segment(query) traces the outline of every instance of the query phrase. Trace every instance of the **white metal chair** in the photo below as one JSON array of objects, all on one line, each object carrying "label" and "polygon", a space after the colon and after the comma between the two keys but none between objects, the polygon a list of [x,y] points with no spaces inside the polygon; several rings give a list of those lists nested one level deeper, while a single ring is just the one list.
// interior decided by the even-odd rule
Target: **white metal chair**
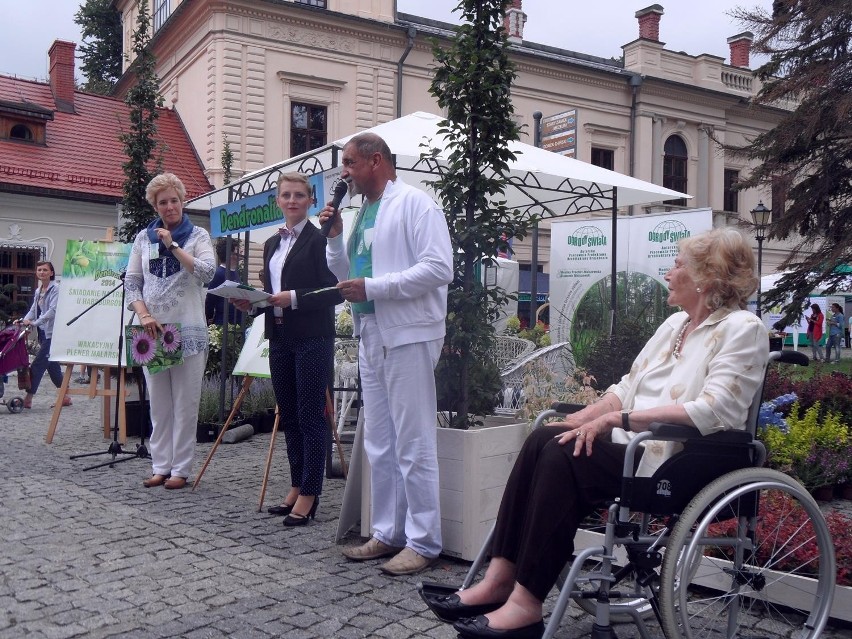
[{"label": "white metal chair", "polygon": [[501,371],[501,378],[503,382],[503,395],[499,407],[495,410],[499,414],[515,414],[523,405],[525,399],[523,390],[525,377],[534,367],[541,366],[558,374],[566,373],[564,362],[565,348],[568,343],[564,341],[532,351],[516,360],[509,366]]},{"label": "white metal chair", "polygon": [[498,335],[495,340],[495,348],[493,356],[494,363],[496,364],[498,371],[502,372],[530,353],[534,351],[536,347],[535,343],[530,340],[507,335]]},{"label": "white metal chair", "polygon": [[357,411],[353,419],[349,412],[358,409],[357,402],[360,393],[358,363],[358,339],[341,339],[335,341],[334,358],[334,383],[335,413],[337,417],[337,427],[338,433],[342,432],[347,422],[354,424],[357,419]]}]

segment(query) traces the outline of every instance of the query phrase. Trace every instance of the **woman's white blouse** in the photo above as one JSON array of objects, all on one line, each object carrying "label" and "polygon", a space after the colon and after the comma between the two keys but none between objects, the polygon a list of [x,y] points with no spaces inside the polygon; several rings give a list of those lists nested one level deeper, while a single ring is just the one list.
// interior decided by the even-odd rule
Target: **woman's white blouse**
[{"label": "woman's white blouse", "polygon": [[[624,408],[638,410],[673,404],[682,404],[696,427],[704,435],[722,430],[745,429],[749,408],[763,377],[768,359],[768,333],[761,321],[751,311],[723,309],[714,312],[689,335],[682,345],[680,357],[675,359],[673,352],[677,337],[688,315],[681,311],[668,318],[647,343],[635,360],[629,373],[606,391],[618,396]],[[678,443],[653,441],[646,443],[637,476],[650,476],[669,457],[683,447]],[[612,441],[625,444],[635,434],[616,429],[612,432]]]},{"label": "woman's white blouse", "polygon": [[194,227],[182,249],[194,256],[194,272],[190,273],[178,263],[179,268],[175,268],[176,258],[170,255],[151,257],[152,244],[145,229],[136,236],[130,255],[125,281],[127,309],[132,310],[132,302],[143,300],[149,312],[160,324],[181,323],[181,339],[184,355],[192,355],[208,349],[208,335],[204,307],[204,302],[207,291],[206,286],[214,275],[216,266],[215,253],[208,232],[200,227]]}]

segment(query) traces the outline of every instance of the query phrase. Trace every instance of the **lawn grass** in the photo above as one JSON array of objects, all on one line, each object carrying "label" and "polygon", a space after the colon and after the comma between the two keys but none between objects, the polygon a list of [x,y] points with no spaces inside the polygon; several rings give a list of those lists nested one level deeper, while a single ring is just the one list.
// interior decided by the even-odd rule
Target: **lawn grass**
[{"label": "lawn grass", "polygon": [[[822,361],[816,362],[812,360],[808,367],[800,366],[783,366],[785,375],[793,379],[807,380],[817,375],[829,374],[833,372],[839,372],[847,375],[852,376],[852,359],[848,355],[849,351],[846,348],[842,353],[842,358],[839,363],[827,363]],[[799,349],[811,358],[810,348],[804,349]]]}]

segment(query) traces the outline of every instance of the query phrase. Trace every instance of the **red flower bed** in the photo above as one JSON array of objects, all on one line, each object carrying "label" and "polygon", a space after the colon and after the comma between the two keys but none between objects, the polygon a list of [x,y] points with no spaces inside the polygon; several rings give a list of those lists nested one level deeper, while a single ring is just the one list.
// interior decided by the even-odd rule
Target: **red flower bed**
[{"label": "red flower bed", "polygon": [[[808,515],[802,507],[788,496],[772,493],[762,507],[757,536],[758,543],[757,554],[759,563],[767,561],[773,549],[772,544],[760,544],[761,538],[788,539],[793,536],[800,527],[807,528]],[[837,572],[837,586],[852,586],[852,519],[832,511],[825,516],[834,543]],[[773,568],[779,571],[799,570],[818,558],[817,544],[812,540],[802,540],[802,543],[790,543],[789,553],[776,562]],[[731,519],[710,526],[709,531],[710,536],[736,536],[736,519]],[[730,549],[717,549],[727,553]]]}]

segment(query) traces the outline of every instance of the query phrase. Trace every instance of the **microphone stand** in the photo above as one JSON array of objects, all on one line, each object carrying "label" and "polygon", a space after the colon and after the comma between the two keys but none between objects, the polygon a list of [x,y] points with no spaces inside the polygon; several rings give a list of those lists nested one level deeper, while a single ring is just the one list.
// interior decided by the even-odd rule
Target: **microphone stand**
[{"label": "microphone stand", "polygon": [[[121,400],[117,388],[114,410],[113,438],[107,450],[70,456],[71,460],[105,454],[111,455],[112,460],[84,468],[85,471],[105,466],[113,468],[114,464],[138,458],[144,459],[150,457],[144,442],[147,423],[147,412],[144,407],[145,401],[144,382],[139,384],[140,392],[140,407],[142,411],[140,430],[140,443],[136,447],[136,452],[125,451],[118,440],[119,434],[119,404]],[[126,271],[120,275],[120,283],[72,319],[68,321],[66,325],[71,325],[81,317],[121,287],[121,313],[119,327],[118,351],[117,360],[119,375],[123,366],[122,358],[125,338],[124,333],[125,295],[124,282]],[[119,454],[126,457],[117,458]]]}]

